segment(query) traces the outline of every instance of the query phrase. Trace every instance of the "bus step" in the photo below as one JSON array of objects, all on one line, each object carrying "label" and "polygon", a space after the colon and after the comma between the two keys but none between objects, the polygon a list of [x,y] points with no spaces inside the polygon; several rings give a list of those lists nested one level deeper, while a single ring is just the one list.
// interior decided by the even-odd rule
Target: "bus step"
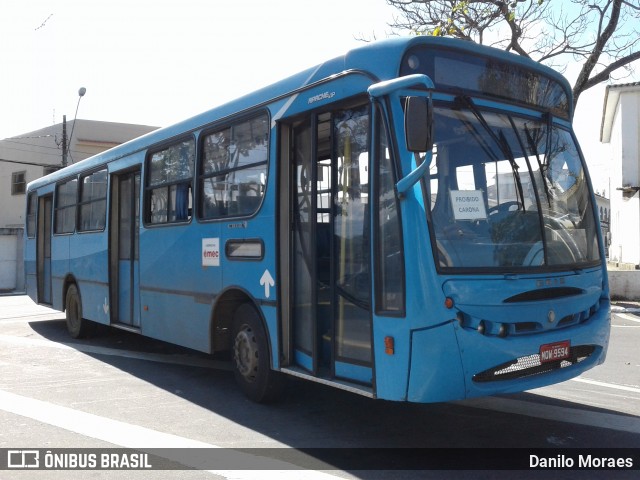
[{"label": "bus step", "polygon": [[110,326],[116,328],[127,331],[135,333],[141,333],[141,328],[126,324],[118,323],[111,323]]},{"label": "bus step", "polygon": [[314,382],[326,385],[370,398],[376,398],[372,388],[341,379],[332,379],[316,377],[310,374],[301,368],[293,366],[294,367],[289,367],[281,368],[280,372]]}]

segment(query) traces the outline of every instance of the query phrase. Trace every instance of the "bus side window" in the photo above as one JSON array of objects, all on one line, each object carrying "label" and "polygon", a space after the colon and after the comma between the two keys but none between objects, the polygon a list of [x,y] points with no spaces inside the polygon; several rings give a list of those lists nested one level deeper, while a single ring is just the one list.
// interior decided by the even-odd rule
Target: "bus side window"
[{"label": "bus side window", "polygon": [[38,202],[37,192],[31,192],[28,197],[27,210],[27,238],[34,238],[36,233],[36,222],[37,200]]},{"label": "bus side window", "polygon": [[74,178],[66,182],[57,185],[56,190],[54,234],[74,233],[75,229],[76,213],[77,191],[78,178]]},{"label": "bus side window", "polygon": [[145,218],[147,223],[156,224],[187,222],[191,219],[192,203],[192,181],[195,159],[195,139],[190,138],[153,153],[149,158],[149,170],[147,190],[148,197]]},{"label": "bus side window", "polygon": [[256,117],[210,133],[203,137],[201,150],[202,154],[199,170],[199,216],[205,219],[251,215],[256,212],[260,205],[265,192],[268,152],[269,123],[267,114],[262,114]]},{"label": "bus side window", "polygon": [[78,231],[96,231],[104,229],[106,222],[106,204],[107,182],[107,169],[102,170],[86,175],[80,176],[80,189],[79,218]]},{"label": "bus side window", "polygon": [[377,246],[379,262],[376,286],[377,294],[377,310],[399,313],[404,310],[404,300],[405,278],[400,215],[398,201],[395,191],[396,178],[394,165],[384,123],[379,119],[377,132],[378,180],[379,193],[376,199],[378,216],[377,223],[378,235]]}]

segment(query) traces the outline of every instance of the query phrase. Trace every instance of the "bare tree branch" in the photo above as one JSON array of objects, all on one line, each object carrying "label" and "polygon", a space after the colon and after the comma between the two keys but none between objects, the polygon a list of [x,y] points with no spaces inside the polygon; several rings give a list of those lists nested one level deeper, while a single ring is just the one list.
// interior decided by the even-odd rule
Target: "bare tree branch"
[{"label": "bare tree branch", "polygon": [[[585,90],[585,86],[607,43],[615,31],[617,27],[620,16],[622,0],[614,0],[606,3],[605,8],[596,8],[600,13],[600,19],[598,32],[598,36],[592,51],[583,64],[581,71],[573,87],[574,98],[578,98],[581,93]],[[604,23],[609,7],[611,7],[610,17],[605,28],[601,28]]]},{"label": "bare tree branch", "polygon": [[608,80],[611,74],[615,71],[627,65],[632,62],[640,59],[640,51],[638,51],[609,64],[609,65],[597,74],[589,78],[585,83],[584,87],[580,93],[598,84]]}]

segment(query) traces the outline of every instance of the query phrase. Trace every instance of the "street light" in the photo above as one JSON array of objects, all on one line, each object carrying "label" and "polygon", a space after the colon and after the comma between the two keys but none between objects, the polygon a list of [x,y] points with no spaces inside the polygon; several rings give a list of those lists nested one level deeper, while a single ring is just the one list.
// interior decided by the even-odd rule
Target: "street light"
[{"label": "street light", "polygon": [[69,148],[73,134],[77,117],[78,110],[81,99],[86,93],[86,87],[81,87],[78,91],[79,98],[77,104],[72,128],[71,133],[68,140],[66,134],[66,115],[63,115],[63,127],[62,150],[62,166],[63,168],[67,166],[67,156],[69,153]]}]

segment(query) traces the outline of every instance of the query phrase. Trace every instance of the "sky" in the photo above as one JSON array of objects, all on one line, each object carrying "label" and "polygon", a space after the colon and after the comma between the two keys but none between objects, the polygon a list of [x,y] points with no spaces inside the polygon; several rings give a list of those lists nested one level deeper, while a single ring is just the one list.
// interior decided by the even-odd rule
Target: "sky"
[{"label": "sky", "polygon": [[[0,15],[0,50],[3,66],[0,76],[0,139],[21,135],[62,121],[63,114],[72,120],[78,107],[78,118],[158,126],[166,126],[204,111],[362,45],[360,38],[385,38],[392,30],[387,26],[396,11],[382,0],[181,0],[3,0]],[[604,85],[582,94],[576,114],[576,131],[588,160],[596,190],[609,189],[605,181],[608,149],[598,143],[604,95]],[[577,74],[577,68],[568,67],[566,73],[571,83]],[[80,87],[87,89],[78,105]]]},{"label": "sky", "polygon": [[68,121],[74,117],[80,86],[87,89],[79,107],[78,118],[162,126],[171,124],[337,56],[362,43],[355,38],[359,35],[370,36],[374,30],[383,34],[393,13],[383,0],[198,0],[90,0],[3,0],[0,16],[0,41],[3,64],[0,88],[0,105],[4,114],[0,120],[0,139],[61,122],[64,114]]}]

